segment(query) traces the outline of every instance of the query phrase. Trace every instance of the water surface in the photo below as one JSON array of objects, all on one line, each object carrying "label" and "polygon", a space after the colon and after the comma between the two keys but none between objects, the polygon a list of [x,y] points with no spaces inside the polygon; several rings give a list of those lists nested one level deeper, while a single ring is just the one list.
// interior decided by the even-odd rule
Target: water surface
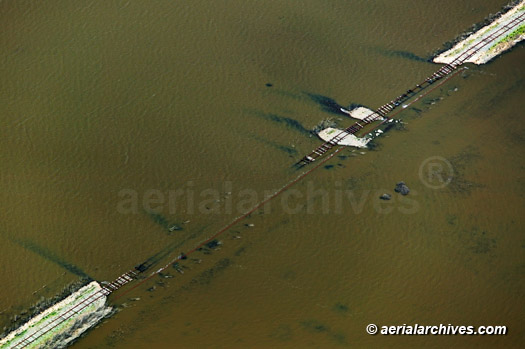
[{"label": "water surface", "polygon": [[[425,59],[445,42],[505,4],[501,1],[448,1],[401,4],[389,1],[313,1],[147,2],[0,1],[2,82],[0,89],[2,132],[0,139],[1,183],[1,275],[0,324],[9,325],[10,318],[41,298],[53,295],[69,282],[86,275],[98,280],[109,280],[162,250],[175,255],[191,248],[233,219],[248,190],[262,198],[265,190],[276,190],[298,174],[290,166],[320,143],[306,132],[326,117],[340,118],[341,127],[350,121],[324,111],[317,97],[324,96],[346,106],[353,102],[377,108],[438,68]],[[268,211],[256,215],[223,235],[221,250],[193,255],[203,262],[188,261],[183,275],[170,269],[171,278],[155,278],[115,302],[124,309],[75,344],[78,348],[204,347],[469,346],[499,345],[516,348],[524,339],[522,325],[524,256],[523,221],[520,214],[523,194],[521,100],[525,73],[523,44],[484,67],[473,67],[398,116],[407,122],[406,131],[392,131],[379,140],[379,148],[362,155],[348,149],[294,187],[306,196],[309,187],[330,192],[329,208],[323,213],[320,196],[289,202],[313,206],[290,215],[276,200]],[[388,325],[417,324],[508,325],[509,335],[502,337],[391,337],[366,335],[366,324]],[[420,180],[419,166],[431,156],[445,157],[454,167],[455,179],[446,187],[432,190]],[[391,192],[398,180],[404,180],[412,190],[404,203],[398,195],[388,204],[379,202],[377,192]],[[140,204],[134,214],[118,211],[122,190],[137,192]],[[144,210],[142,197],[154,189],[166,195],[154,215]],[[353,196],[336,208],[336,194],[349,191]],[[186,193],[168,205],[169,194],[179,189]],[[206,196],[211,189],[221,193],[219,204]],[[231,190],[232,211],[223,206]],[[184,230],[168,232],[170,224],[180,225]]]}]

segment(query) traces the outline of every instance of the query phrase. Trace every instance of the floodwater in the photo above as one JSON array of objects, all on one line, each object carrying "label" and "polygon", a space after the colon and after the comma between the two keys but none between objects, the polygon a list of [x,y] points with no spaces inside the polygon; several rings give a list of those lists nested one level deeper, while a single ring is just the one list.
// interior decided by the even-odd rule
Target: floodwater
[{"label": "floodwater", "polygon": [[[81,276],[108,281],[149,258],[163,253],[153,271],[181,252],[190,250],[271,192],[277,190],[301,173],[291,166],[321,143],[307,131],[330,116],[343,127],[351,121],[324,110],[323,95],[345,106],[354,102],[375,108],[397,96],[438,68],[424,60],[445,42],[505,4],[503,0],[400,2],[388,1],[195,1],[126,1],[0,1],[1,112],[0,163],[0,279],[0,328],[42,297],[50,297]],[[128,293],[124,288],[109,298],[120,311],[74,344],[74,348],[291,347],[521,346],[525,338],[523,326],[525,255],[523,200],[525,194],[522,155],[524,148],[522,103],[525,74],[525,49],[522,44],[489,64],[464,71],[397,116],[406,122],[404,130],[391,130],[380,138],[374,151],[343,151],[265,207],[220,236],[220,248],[195,252],[179,266],[182,273],[170,267],[162,277],[157,276]],[[370,336],[364,328],[369,325],[507,325],[507,336]],[[412,191],[406,198],[392,192],[396,182],[404,180]],[[378,196],[390,192],[394,199],[383,203]]]}]

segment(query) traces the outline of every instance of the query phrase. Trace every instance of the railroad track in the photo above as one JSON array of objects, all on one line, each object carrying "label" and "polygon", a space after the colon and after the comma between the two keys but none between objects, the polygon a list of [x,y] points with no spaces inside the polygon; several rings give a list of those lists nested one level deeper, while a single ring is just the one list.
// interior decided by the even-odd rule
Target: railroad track
[{"label": "railroad track", "polygon": [[355,134],[367,125],[384,118],[388,118],[388,114],[390,113],[404,102],[453,72],[463,63],[488,45],[494,42],[496,38],[514,28],[525,21],[525,12],[508,23],[500,27],[490,35],[480,40],[473,45],[450,63],[446,64],[423,81],[396,98],[378,108],[363,119],[356,122],[339,133],[330,140],[323,143],[315,149],[309,154],[303,157],[296,165],[300,167],[304,166],[316,160],[338,144],[338,142],[346,137],[350,134]]},{"label": "railroad track", "polygon": [[[355,134],[369,124],[382,119],[388,119],[388,114],[409,99],[418,94],[423,90],[451,74],[462,64],[502,34],[512,29],[525,20],[525,13],[501,27],[489,36],[479,41],[449,64],[443,66],[423,81],[396,98],[378,108],[363,119],[356,122],[342,131],[329,141],[322,144],[296,164],[302,167],[314,161],[336,146],[338,142],[350,134]],[[76,315],[102,297],[106,297],[132,281],[150,268],[143,264],[121,275],[112,282],[105,285],[98,291],[69,309],[36,331],[14,346],[14,348],[25,348],[69,319]],[[188,254],[197,250],[201,246],[215,238],[234,225],[303,178],[321,165],[321,162],[317,166],[300,175],[269,197],[258,204],[248,212],[240,216],[190,252],[178,256],[164,267],[149,275],[140,284],[157,274],[176,261],[186,259]]]}]

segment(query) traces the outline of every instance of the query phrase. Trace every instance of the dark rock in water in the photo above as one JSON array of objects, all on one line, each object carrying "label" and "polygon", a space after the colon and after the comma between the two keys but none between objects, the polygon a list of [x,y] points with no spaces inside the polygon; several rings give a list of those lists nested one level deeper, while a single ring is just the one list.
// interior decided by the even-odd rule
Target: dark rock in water
[{"label": "dark rock in water", "polygon": [[395,188],[394,190],[399,193],[403,195],[407,195],[410,191],[410,190],[402,180],[401,182],[397,183]]},{"label": "dark rock in water", "polygon": [[386,193],[384,195],[383,193],[380,197],[380,199],[385,200],[389,200],[391,199],[391,195]]}]

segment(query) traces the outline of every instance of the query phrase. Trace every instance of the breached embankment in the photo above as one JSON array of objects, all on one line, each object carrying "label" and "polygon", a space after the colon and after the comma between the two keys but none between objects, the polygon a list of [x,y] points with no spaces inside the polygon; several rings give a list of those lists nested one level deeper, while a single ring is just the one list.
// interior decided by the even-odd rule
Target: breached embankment
[{"label": "breached embankment", "polygon": [[[112,312],[112,309],[106,305],[106,297],[101,292],[101,287],[98,282],[93,281],[72,294],[63,300],[48,308],[17,329],[8,334],[6,337],[0,340],[0,349],[23,347],[30,348],[62,348],[67,346],[82,334]],[[34,342],[30,342],[30,337],[35,333],[44,329],[50,329],[40,336],[34,336]],[[88,305],[79,305],[84,302]],[[71,310],[75,308],[76,314]]]},{"label": "breached embankment", "polygon": [[[453,47],[446,51],[441,53],[433,59],[433,63],[442,63],[446,64],[452,62],[463,53],[480,41],[490,36],[499,29],[515,20],[519,17],[525,14],[525,0],[522,0],[511,9],[489,24],[484,26],[460,41],[456,43]],[[477,64],[485,64],[500,54],[509,49],[525,38],[525,21],[521,19],[521,23],[515,26],[512,30],[503,32],[492,39],[493,43],[484,47],[471,57],[465,61]]]},{"label": "breached embankment", "polygon": [[[111,312],[111,308],[106,306],[106,297],[100,294],[100,284],[93,282],[75,292],[62,301],[47,309],[16,330],[11,332],[4,338],[0,340],[0,349],[24,346],[27,342],[27,347],[32,348],[50,347],[55,348],[65,347],[87,330],[92,327]],[[508,23],[525,11],[525,0],[512,10],[497,20],[457,44],[450,50],[436,57],[434,61],[446,63],[453,60],[474,44]],[[518,25],[511,31],[507,32],[496,38],[492,45],[487,45],[487,48],[472,56],[468,61],[480,64],[488,61],[524,38],[523,25]],[[370,138],[358,138],[348,132],[345,137],[340,140],[338,144],[362,147],[366,147]],[[319,133],[320,137],[326,141],[331,140],[336,135],[344,131],[331,128],[327,128]],[[372,112],[371,110],[357,108],[352,112],[348,112],[351,116],[361,121]],[[87,299],[92,299],[100,297],[70,317],[71,309]],[[288,118],[279,118],[272,115],[271,119],[278,122],[286,122],[300,130],[307,132],[301,124],[295,124]],[[30,342],[33,335],[38,332],[46,334],[39,336],[34,335],[35,341]],[[294,181],[282,188],[287,189]],[[375,136],[382,132],[378,129]],[[65,318],[64,322],[60,318]],[[55,321],[58,325],[54,326]]]},{"label": "breached embankment", "polygon": [[[328,142],[337,137],[337,145],[349,146],[359,148],[367,148],[367,144],[376,136],[377,136],[384,131],[379,130],[368,134],[364,137],[360,138],[350,133],[334,127],[336,125],[326,125],[316,132],[317,136],[326,142]],[[358,120],[363,120],[373,114],[374,114],[374,111],[368,108],[361,106],[351,107],[348,109],[341,108],[340,110],[352,118]],[[385,120],[380,117],[376,120]],[[344,135],[344,137],[340,136]]]},{"label": "breached embankment", "polygon": [[[436,63],[452,63],[456,66],[466,62],[471,62],[477,64],[484,64],[503,52],[507,50],[525,38],[525,0],[508,5],[509,11],[498,13],[499,17],[490,17],[494,20],[455,44],[452,48],[440,54],[432,60]],[[359,138],[349,132],[330,127],[328,127],[318,132],[318,136],[326,142],[331,142],[336,144],[361,148],[365,148],[372,137],[376,137],[383,132],[378,130],[363,137]],[[365,120],[375,112],[362,106],[348,109],[340,108],[340,111],[357,120]],[[451,73],[455,67],[443,68],[423,83],[431,83]],[[387,111],[390,111],[402,102],[398,102]],[[407,94],[403,94],[399,99],[407,99]],[[325,149],[319,149],[321,155]],[[409,89],[408,94],[414,91]],[[384,120],[379,117],[375,120]]]}]

